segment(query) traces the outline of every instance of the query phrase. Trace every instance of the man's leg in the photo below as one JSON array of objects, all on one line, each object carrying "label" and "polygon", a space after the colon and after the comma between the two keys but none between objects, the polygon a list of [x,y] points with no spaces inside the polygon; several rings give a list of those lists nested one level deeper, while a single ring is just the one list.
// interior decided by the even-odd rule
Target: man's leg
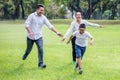
[{"label": "man's leg", "polygon": [[38,50],[38,67],[40,67],[45,68],[46,66],[47,65],[43,64],[43,40],[44,39],[40,38],[34,42],[36,43]]},{"label": "man's leg", "polygon": [[25,52],[22,58],[24,60],[25,60],[31,51],[33,46],[34,41],[28,38],[27,39],[27,47]]},{"label": "man's leg", "polygon": [[76,37],[73,37],[71,41],[72,45],[72,54],[73,62],[76,62],[76,54],[75,47],[75,43]]}]

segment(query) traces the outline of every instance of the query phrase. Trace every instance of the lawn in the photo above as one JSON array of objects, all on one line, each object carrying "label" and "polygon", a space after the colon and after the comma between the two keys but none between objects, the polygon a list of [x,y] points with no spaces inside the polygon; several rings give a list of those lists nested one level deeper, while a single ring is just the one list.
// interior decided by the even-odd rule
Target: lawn
[{"label": "lawn", "polygon": [[[37,54],[38,56],[36,44],[34,46],[30,54],[25,61],[22,60],[22,56],[25,50],[26,46],[26,33],[23,22],[18,23],[14,22],[8,22],[6,23],[1,21],[0,24],[0,80],[120,80],[120,26],[119,24],[115,25],[104,25],[103,24],[104,28],[96,28],[88,27],[87,30],[89,32],[94,36],[95,40],[93,47],[88,45],[88,46],[85,54],[83,60],[83,74],[81,75],[77,73],[78,72],[74,70],[74,66],[72,63],[71,48],[71,44],[66,45],[66,43],[65,43],[68,39],[63,43],[62,41],[61,43],[61,38],[57,36],[45,26],[43,27],[44,43],[44,61],[46,65],[47,63],[47,67],[46,69],[42,69],[38,68],[38,59]],[[63,34],[64,34],[69,26],[69,24],[52,24]]]}]

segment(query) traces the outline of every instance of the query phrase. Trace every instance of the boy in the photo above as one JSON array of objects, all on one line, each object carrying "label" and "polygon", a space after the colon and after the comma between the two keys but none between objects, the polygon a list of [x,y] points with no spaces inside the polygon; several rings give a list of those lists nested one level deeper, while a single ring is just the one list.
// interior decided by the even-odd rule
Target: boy
[{"label": "boy", "polygon": [[82,72],[82,66],[81,68],[82,64],[82,58],[85,52],[87,44],[87,38],[90,38],[90,45],[92,45],[94,41],[94,39],[92,35],[86,31],[85,32],[86,28],[86,25],[84,24],[80,24],[79,29],[79,31],[74,32],[71,36],[67,43],[67,44],[71,42],[69,41],[74,37],[76,37],[75,46],[76,54],[77,62],[75,68],[78,69],[79,74],[82,74],[83,70]]}]

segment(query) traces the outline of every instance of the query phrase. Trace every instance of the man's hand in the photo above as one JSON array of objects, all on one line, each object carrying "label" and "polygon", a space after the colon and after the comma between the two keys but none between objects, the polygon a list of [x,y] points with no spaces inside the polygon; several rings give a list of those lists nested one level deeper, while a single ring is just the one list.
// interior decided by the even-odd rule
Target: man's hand
[{"label": "man's hand", "polygon": [[29,34],[31,38],[35,35],[33,34],[35,33],[31,32]]},{"label": "man's hand", "polygon": [[56,33],[59,37],[63,37],[64,36],[60,33],[58,32]]}]

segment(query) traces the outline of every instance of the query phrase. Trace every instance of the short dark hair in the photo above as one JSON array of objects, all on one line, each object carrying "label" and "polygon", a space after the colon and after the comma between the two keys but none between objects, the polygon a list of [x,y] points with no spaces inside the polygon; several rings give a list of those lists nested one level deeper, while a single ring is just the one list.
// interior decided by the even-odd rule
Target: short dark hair
[{"label": "short dark hair", "polygon": [[40,4],[39,3],[36,7],[36,9],[40,9],[38,8],[43,7],[44,9],[44,5]]},{"label": "short dark hair", "polygon": [[80,24],[79,28],[86,28],[86,25],[84,24]]}]

